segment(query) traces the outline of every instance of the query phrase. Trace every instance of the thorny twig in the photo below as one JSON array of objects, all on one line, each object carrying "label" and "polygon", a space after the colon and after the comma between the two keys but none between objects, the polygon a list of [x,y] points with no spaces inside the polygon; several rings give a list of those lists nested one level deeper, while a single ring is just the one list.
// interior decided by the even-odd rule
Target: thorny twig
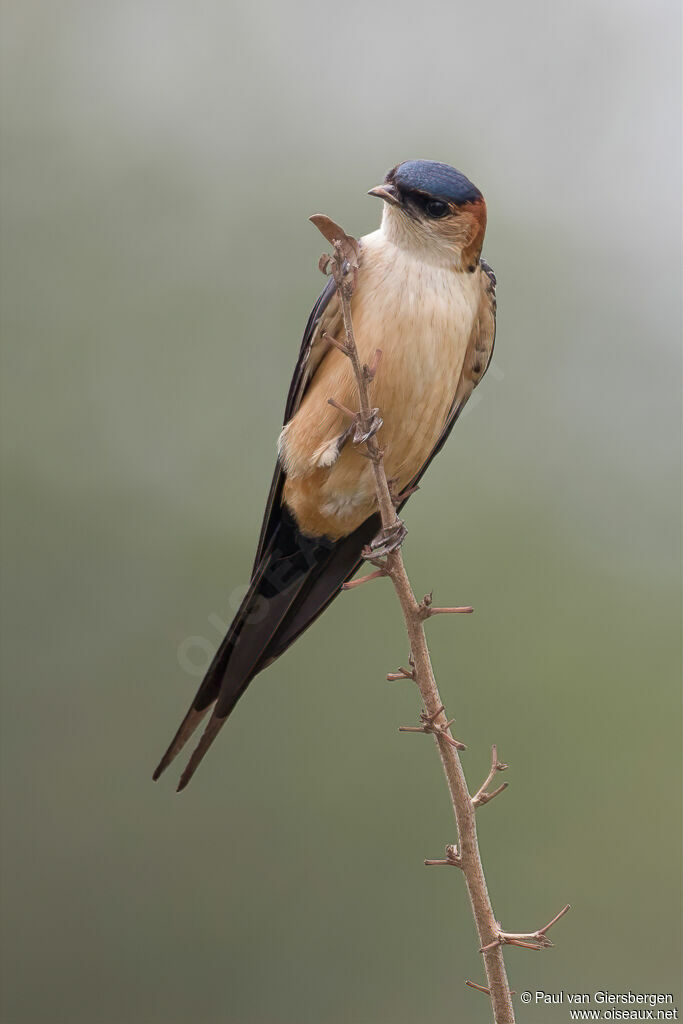
[{"label": "thorny twig", "polygon": [[455,844],[450,844],[446,846],[446,859],[424,859],[425,866],[451,866],[462,867],[462,859]]},{"label": "thorny twig", "polygon": [[465,747],[450,734],[451,720],[447,719],[434,676],[422,622],[436,614],[471,613],[471,606],[434,608],[430,593],[420,603],[416,599],[405,569],[400,547],[406,531],[395,509],[415,488],[396,495],[387,481],[382,459],[383,453],[376,436],[381,424],[378,410],[372,408],[368,388],[377,373],[382,353],[377,350],[369,365],[362,365],[357,350],[351,317],[351,300],[360,263],[360,246],[326,215],[316,215],[310,218],[334,248],[334,256],[321,256],[320,267],[323,273],[331,273],[337,286],[345,334],[345,342],[327,336],[327,341],[349,357],[357,384],[360,412],[342,409],[356,424],[353,440],[356,444],[362,443],[373,470],[382,531],[363,552],[364,556],[378,570],[350,585],[363,583],[386,575],[391,578],[401,606],[410,644],[410,667],[388,675],[388,679],[413,679],[418,686],[425,706],[419,727],[406,727],[402,730],[428,733],[434,736],[445,773],[454,811],[460,845],[446,847],[446,860],[424,862],[428,864],[445,864],[459,867],[464,875],[481,946],[488,983],[487,988],[468,981],[468,985],[489,995],[496,1024],[514,1024],[515,1018],[502,950],[504,944],[525,945],[534,949],[551,945],[544,933],[568,910],[568,906],[542,929],[529,935],[503,932],[495,918],[487,888],[478,846],[475,810],[504,790],[505,784],[489,794],[488,787],[496,772],[506,768],[497,760],[497,750],[493,748],[491,770],[483,786],[471,798],[458,753]]},{"label": "thorny twig", "polygon": [[505,782],[492,792],[488,792],[488,787],[497,773],[507,769],[508,765],[498,761],[497,747],[494,743],[492,747],[492,757],[491,768],[486,779],[482,785],[472,798],[472,802],[473,806],[477,807],[489,802],[507,788],[509,784]]},{"label": "thorny twig", "polygon": [[434,713],[429,714],[424,711],[420,713],[420,717],[421,725],[414,727],[399,727],[398,732],[407,732],[431,734],[438,736],[458,750],[466,750],[466,745],[453,738],[449,731],[450,727],[453,723],[455,719],[451,719],[443,723],[439,723],[435,720],[445,711],[442,704]]},{"label": "thorny twig", "polygon": [[481,947],[480,952],[485,953],[491,949],[505,944],[514,945],[533,950],[539,950],[552,947],[553,943],[547,936],[547,931],[571,909],[568,903],[554,918],[543,927],[532,933],[511,933],[500,930],[496,939],[486,946]]}]

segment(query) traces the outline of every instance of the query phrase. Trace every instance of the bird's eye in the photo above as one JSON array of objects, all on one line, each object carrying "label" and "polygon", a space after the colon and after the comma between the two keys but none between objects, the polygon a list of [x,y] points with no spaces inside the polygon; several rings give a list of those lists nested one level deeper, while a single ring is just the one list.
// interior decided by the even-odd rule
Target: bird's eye
[{"label": "bird's eye", "polygon": [[448,212],[448,205],[444,202],[434,199],[430,199],[426,201],[424,209],[430,218],[437,219],[444,217]]}]

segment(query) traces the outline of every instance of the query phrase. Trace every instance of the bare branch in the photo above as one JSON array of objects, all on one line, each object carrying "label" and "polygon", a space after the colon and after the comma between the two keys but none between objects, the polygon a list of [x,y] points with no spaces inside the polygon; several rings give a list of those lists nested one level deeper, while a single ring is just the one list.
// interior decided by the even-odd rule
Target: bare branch
[{"label": "bare branch", "polygon": [[492,749],[491,768],[487,777],[482,785],[472,798],[472,803],[474,807],[478,807],[490,801],[502,792],[508,787],[507,781],[501,785],[494,791],[489,793],[488,788],[497,772],[501,772],[507,769],[508,765],[499,761],[497,753],[497,747],[494,743]]},{"label": "bare branch", "polygon": [[327,217],[316,215],[312,220],[334,248],[334,256],[322,258],[320,265],[324,273],[331,273],[337,286],[346,339],[345,346],[338,342],[335,346],[346,353],[353,367],[359,398],[358,434],[364,434],[363,443],[373,471],[382,530],[363,552],[363,557],[391,577],[402,611],[411,649],[411,669],[389,674],[388,679],[414,678],[426,707],[418,727],[405,727],[400,731],[432,733],[445,773],[454,811],[459,839],[458,849],[452,848],[445,861],[427,862],[454,864],[462,868],[484,958],[488,987],[469,982],[470,987],[479,989],[490,997],[495,1024],[514,1024],[515,1019],[502,951],[502,945],[526,943],[534,948],[549,943],[544,934],[554,922],[530,936],[502,933],[493,912],[479,853],[475,807],[493,798],[503,787],[490,794],[487,789],[493,775],[471,799],[458,751],[465,746],[452,737],[435,680],[422,622],[435,614],[469,614],[471,606],[433,608],[430,594],[420,604],[416,599],[404,566],[401,547],[406,531],[396,513],[396,508],[412,491],[397,495],[389,487],[382,459],[383,453],[376,435],[378,427],[373,430],[378,414],[370,405],[368,384],[375,377],[379,363],[378,354],[368,367],[360,363],[351,320],[351,302],[360,261],[360,249],[357,243]]}]

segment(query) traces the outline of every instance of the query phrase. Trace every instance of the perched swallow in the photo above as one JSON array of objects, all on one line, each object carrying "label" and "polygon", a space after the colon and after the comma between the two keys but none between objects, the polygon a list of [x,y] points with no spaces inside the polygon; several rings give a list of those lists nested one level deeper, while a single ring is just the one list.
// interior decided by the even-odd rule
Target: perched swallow
[{"label": "perched swallow", "polygon": [[[398,494],[411,492],[442,445],[491,360],[495,331],[495,275],[480,256],[486,228],[486,206],[482,194],[462,173],[443,163],[415,159],[396,165],[370,194],[384,201],[381,228],[361,238],[361,261],[351,307],[360,361],[369,363],[378,348],[384,354],[371,397],[383,420],[378,436],[387,476]],[[265,512],[248,593],[217,652],[187,714],[155,772],[155,780],[179,752],[211,708],[213,713],[177,787],[184,788],[252,678],[282,654],[333,600],[362,563],[362,550],[380,530],[371,464],[349,436],[348,421],[327,401],[330,396],[348,408],[357,407],[356,383],[348,358],[325,338],[344,339],[340,305],[333,280],[328,282],[309,317],[289,392],[278,447],[278,459]]]}]

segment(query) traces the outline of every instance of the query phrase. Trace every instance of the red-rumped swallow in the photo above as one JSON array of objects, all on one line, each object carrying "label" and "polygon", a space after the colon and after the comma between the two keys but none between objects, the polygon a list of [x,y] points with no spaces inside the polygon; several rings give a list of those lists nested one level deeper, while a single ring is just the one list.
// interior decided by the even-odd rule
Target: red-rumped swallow
[{"label": "red-rumped swallow", "polygon": [[[468,399],[490,365],[495,335],[495,276],[480,256],[486,228],[486,206],[482,194],[462,173],[443,163],[417,160],[400,163],[369,194],[384,200],[381,227],[360,239],[361,261],[351,307],[360,362],[370,363],[377,348],[382,350],[381,368],[373,385],[373,401],[384,420],[378,434],[386,472],[397,495],[411,493],[446,439]],[[309,317],[287,400],[276,468],[268,498],[248,592],[212,662],[188,712],[154,774],[154,779],[169,765],[211,708],[211,717],[177,787],[184,788],[251,680],[285,651],[338,594],[362,563],[362,551],[380,529],[371,464],[351,438],[343,412],[327,403],[330,396],[348,408],[357,406],[356,384],[349,359],[325,338],[343,339],[341,312],[334,281],[330,279]]]}]

